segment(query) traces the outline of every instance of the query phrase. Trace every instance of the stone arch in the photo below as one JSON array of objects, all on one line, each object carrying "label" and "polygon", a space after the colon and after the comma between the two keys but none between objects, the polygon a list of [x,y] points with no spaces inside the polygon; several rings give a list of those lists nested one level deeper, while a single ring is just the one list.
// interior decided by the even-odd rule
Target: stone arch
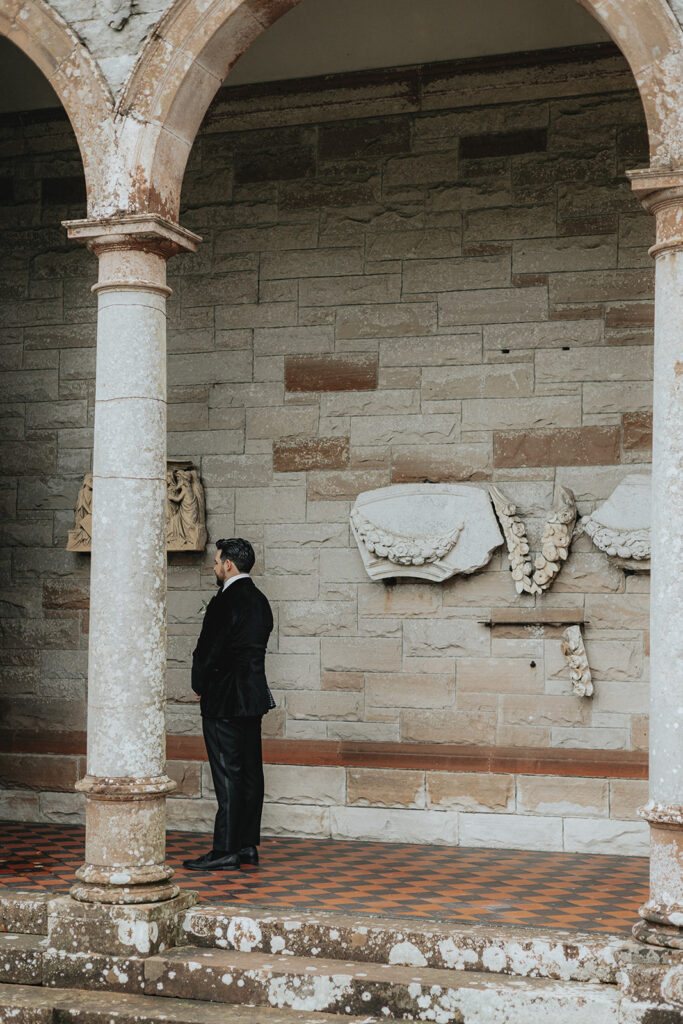
[{"label": "stone arch", "polygon": [[[131,133],[126,149],[130,162],[131,191],[129,212],[153,212],[176,221],[186,160],[207,108],[233,64],[257,37],[301,0],[187,0],[174,0],[140,55],[120,99],[116,113],[123,116]],[[683,34],[666,0],[576,0],[601,23],[627,59],[639,89],[649,131],[651,165],[663,168],[683,168]]]},{"label": "stone arch", "polygon": [[43,0],[16,0],[3,4],[0,10],[0,33],[13,43],[42,71],[59,98],[73,127],[83,162],[89,207],[97,203],[97,197],[105,190],[112,131],[113,102],[99,67],[63,19]]}]

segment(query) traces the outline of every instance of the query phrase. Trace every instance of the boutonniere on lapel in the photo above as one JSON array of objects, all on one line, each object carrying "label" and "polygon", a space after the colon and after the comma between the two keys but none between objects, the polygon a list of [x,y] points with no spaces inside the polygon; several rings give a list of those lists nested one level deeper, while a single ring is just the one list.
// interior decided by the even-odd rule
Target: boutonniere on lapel
[{"label": "boutonniere on lapel", "polygon": [[206,614],[206,611],[210,602],[211,601],[203,600],[201,602],[202,607],[201,609],[201,613],[200,613],[202,617]]}]

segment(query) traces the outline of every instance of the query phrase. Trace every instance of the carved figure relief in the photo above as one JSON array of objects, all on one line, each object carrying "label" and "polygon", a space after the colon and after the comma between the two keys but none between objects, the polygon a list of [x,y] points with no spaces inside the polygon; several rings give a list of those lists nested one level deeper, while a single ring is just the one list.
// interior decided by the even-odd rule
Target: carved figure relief
[{"label": "carved figure relief", "polygon": [[477,487],[458,484],[404,484],[359,493],[350,515],[351,528],[369,576],[374,579],[403,576],[410,576],[435,581],[442,581],[456,574],[468,574],[487,564],[493,552],[504,541],[485,492]]},{"label": "carved figure relief", "polygon": [[651,507],[651,475],[634,473],[625,477],[606,501],[591,514],[582,518],[581,529],[590,536],[595,546],[611,557],[622,559],[625,567],[645,571],[649,570]]},{"label": "carved figure relief", "polygon": [[567,487],[558,487],[554,504],[546,518],[541,543],[541,551],[535,558],[533,574],[526,528],[517,513],[517,506],[497,487],[491,486],[489,490],[494,507],[504,533],[513,580],[518,593],[541,594],[551,586],[568,555],[577,514],[574,495]]},{"label": "carved figure relief", "polygon": [[[191,461],[170,460],[167,464],[166,493],[167,551],[201,551],[206,547],[207,535],[205,524],[205,502],[203,488],[196,470]],[[67,550],[79,552],[91,551],[93,475],[87,472],[79,492],[75,509],[74,528],[68,532]]]},{"label": "carved figure relief", "polygon": [[564,630],[561,640],[561,649],[569,667],[571,680],[574,694],[578,696],[591,697],[594,692],[591,673],[586,653],[580,625],[573,625]]},{"label": "carved figure relief", "polygon": [[91,547],[92,523],[92,501],[93,481],[92,472],[86,472],[83,483],[79,491],[74,512],[74,528],[68,532],[67,550],[80,552],[85,551],[90,551]]},{"label": "carved figure relief", "polygon": [[191,462],[169,461],[167,469],[167,551],[202,550],[206,547],[207,533],[205,526],[205,502],[203,488],[198,475]]}]

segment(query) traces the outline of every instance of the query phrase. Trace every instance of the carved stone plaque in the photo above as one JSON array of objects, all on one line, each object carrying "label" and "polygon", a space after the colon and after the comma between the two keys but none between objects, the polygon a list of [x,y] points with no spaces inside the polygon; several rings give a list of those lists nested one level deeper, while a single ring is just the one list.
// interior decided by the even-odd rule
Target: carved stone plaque
[{"label": "carved stone plaque", "polygon": [[644,571],[649,571],[651,512],[651,475],[646,473],[633,473],[625,477],[606,501],[591,514],[581,520],[582,529],[590,536],[595,546],[611,557],[616,558],[623,567]]},{"label": "carved stone plaque", "polygon": [[[167,465],[166,523],[167,527],[167,551],[203,551],[206,545],[207,535],[205,524],[205,502],[203,488],[198,474],[190,460],[168,460]],[[68,532],[67,551],[89,552],[91,548],[92,524],[92,502],[93,480],[92,473],[87,472],[79,492],[75,510],[74,528]],[[125,516],[125,509],[121,509],[121,514]]]},{"label": "carved stone plaque", "polygon": [[396,577],[414,577],[440,582],[456,574],[469,574],[487,564],[494,550],[504,542],[486,492],[476,487],[460,484],[404,484],[359,493],[351,513],[351,528],[368,574],[373,579]]}]

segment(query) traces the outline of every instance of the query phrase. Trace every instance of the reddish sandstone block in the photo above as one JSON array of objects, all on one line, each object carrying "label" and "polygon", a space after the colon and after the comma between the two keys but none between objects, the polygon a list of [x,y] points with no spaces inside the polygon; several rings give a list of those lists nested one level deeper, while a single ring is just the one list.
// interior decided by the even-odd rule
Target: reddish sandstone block
[{"label": "reddish sandstone block", "polygon": [[376,355],[363,355],[291,356],[285,357],[285,389],[290,392],[365,390],[373,390],[377,388],[378,367]]},{"label": "reddish sandstone block", "polygon": [[349,437],[330,437],[328,438],[307,438],[277,441],[273,445],[273,469],[277,472],[290,472],[321,469],[342,469],[349,465]]},{"label": "reddish sandstone block", "polygon": [[87,583],[49,581],[43,585],[43,608],[53,610],[62,610],[66,609],[87,610],[89,606],[89,587]]},{"label": "reddish sandstone block", "polygon": [[569,428],[504,431],[494,431],[494,467],[499,468],[534,466],[577,465],[610,465],[620,462],[619,431],[616,426],[590,426],[579,428]]},{"label": "reddish sandstone block", "polygon": [[23,788],[54,791],[71,792],[79,776],[79,760],[78,756],[46,755],[9,753],[0,755],[0,786],[10,788]]},{"label": "reddish sandstone block", "polygon": [[652,449],[652,413],[638,412],[632,412],[622,414],[623,446],[625,450]]}]

